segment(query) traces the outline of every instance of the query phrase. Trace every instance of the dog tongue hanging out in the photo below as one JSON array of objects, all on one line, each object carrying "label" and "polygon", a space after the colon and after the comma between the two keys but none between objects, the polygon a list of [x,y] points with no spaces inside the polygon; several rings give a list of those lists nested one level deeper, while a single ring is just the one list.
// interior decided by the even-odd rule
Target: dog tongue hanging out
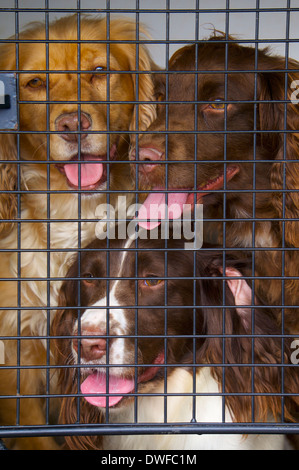
[{"label": "dog tongue hanging out", "polygon": [[[103,373],[94,372],[85,379],[81,385],[81,391],[89,403],[96,406],[104,408],[107,406],[112,407],[118,404],[127,394],[130,398],[129,394],[137,391],[138,385],[149,381],[156,376],[160,369],[158,365],[157,366],[153,365],[153,366],[146,368],[144,372],[137,378],[137,387],[133,378],[127,378],[124,376],[114,375],[113,373],[109,374],[109,378],[107,380],[107,374],[102,372]],[[164,354],[160,353],[153,362],[153,364],[164,364]],[[87,340],[83,340],[83,344],[89,341]]]},{"label": "dog tongue hanging out", "polygon": [[[194,206],[194,204],[201,203],[203,196],[207,195],[210,191],[222,188],[224,177],[221,175],[203,186],[193,189],[189,187],[188,191],[178,188],[177,191],[173,188],[169,188],[169,192],[164,192],[163,188],[153,188],[153,190],[147,197],[139,210],[138,215],[139,225],[147,230],[151,230],[159,225],[162,220],[169,219],[169,220],[181,218],[185,210],[188,210]],[[238,167],[233,167],[226,173],[231,179],[238,171]]]},{"label": "dog tongue hanging out", "polygon": [[[68,181],[74,186],[88,187],[93,186],[100,182],[102,178],[103,174],[103,163],[97,163],[102,161],[100,159],[96,160],[93,156],[85,156],[83,160],[79,163],[73,164],[71,163],[64,165],[64,170]],[[79,174],[81,170],[80,181],[79,178]],[[84,163],[89,162],[91,163]]]},{"label": "dog tongue hanging out", "polygon": [[55,164],[61,173],[65,174],[69,187],[84,189],[96,189],[107,181],[107,162],[115,159],[116,153],[116,145],[114,144],[110,151],[109,160],[107,155],[102,156],[98,156],[90,154],[86,154],[82,153],[79,159],[77,155],[71,159],[68,163],[62,164]]}]

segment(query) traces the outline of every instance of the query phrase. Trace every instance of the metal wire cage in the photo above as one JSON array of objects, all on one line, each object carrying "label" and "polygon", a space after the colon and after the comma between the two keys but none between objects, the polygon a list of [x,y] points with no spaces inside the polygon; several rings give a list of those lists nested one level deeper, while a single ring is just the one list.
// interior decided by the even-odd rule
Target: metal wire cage
[{"label": "metal wire cage", "polygon": [[[58,366],[53,358],[54,337],[51,333],[51,323],[57,311],[58,288],[66,275],[66,260],[79,258],[77,275],[72,277],[76,287],[84,280],[80,266],[84,255],[94,249],[85,247],[93,239],[84,235],[86,224],[92,225],[91,234],[98,227],[99,215],[94,211],[86,216],[84,198],[96,197],[97,189],[91,189],[86,197],[79,183],[73,191],[78,195],[75,219],[72,215],[64,221],[56,216],[53,204],[70,192],[70,188],[53,188],[52,170],[57,163],[52,157],[52,135],[71,136],[80,148],[85,135],[103,135],[110,149],[119,133],[112,125],[113,106],[135,108],[134,124],[126,123],[121,132],[133,138],[138,156],[139,139],[150,131],[140,126],[141,106],[150,104],[142,98],[140,83],[142,76],[165,76],[167,97],[162,104],[154,98],[153,105],[165,106],[166,112],[166,158],[164,162],[167,176],[169,162],[168,139],[170,135],[201,134],[194,122],[186,129],[171,131],[167,126],[169,111],[168,82],[172,73],[168,68],[169,60],[174,52],[184,45],[204,44],[211,29],[223,31],[222,42],[250,45],[256,50],[268,45],[285,58],[285,76],[289,70],[289,59],[299,60],[298,38],[294,29],[299,15],[299,2],[294,0],[276,2],[248,1],[246,7],[233,0],[207,2],[203,0],[127,1],[112,1],[75,0],[62,8],[56,1],[32,2],[17,0],[8,0],[0,8],[1,46],[14,45],[15,67],[0,70],[3,87],[0,115],[0,137],[9,136],[16,141],[16,154],[9,157],[0,155],[2,166],[11,165],[16,183],[12,189],[2,185],[2,195],[7,196],[6,204],[15,210],[14,216],[1,218],[3,227],[13,225],[14,241],[3,230],[1,248],[3,272],[0,271],[3,303],[0,307],[0,374],[13,373],[13,387],[0,377],[0,438],[6,439],[9,446],[18,438],[61,437],[65,436],[162,435],[265,434],[274,435],[299,433],[298,423],[287,418],[284,413],[284,404],[289,397],[298,398],[298,391],[286,392],[284,379],[288,367],[297,375],[296,334],[284,329],[284,310],[288,306],[282,294],[281,303],[270,308],[281,311],[281,324],[273,336],[279,340],[283,358],[285,342],[292,341],[293,360],[289,363],[282,359],[279,366],[280,390],[269,390],[268,395],[280,400],[282,412],[276,422],[270,419],[263,422],[255,419],[255,401],[261,394],[255,389],[255,369],[274,366],[266,359],[261,364],[255,361],[255,343],[262,335],[254,331],[254,319],[251,334],[243,333],[252,343],[252,360],[245,366],[252,371],[251,388],[238,394],[251,400],[251,422],[230,422],[225,411],[230,393],[224,389],[228,365],[225,359],[225,339],[233,339],[236,335],[226,333],[225,312],[230,306],[226,304],[225,279],[219,274],[223,287],[222,303],[218,306],[222,313],[219,326],[220,334],[211,337],[223,339],[223,361],[216,364],[222,375],[222,389],[216,392],[202,392],[197,389],[195,377],[200,365],[196,359],[196,342],[200,337],[197,332],[189,335],[194,348],[188,366],[192,370],[193,384],[191,390],[180,395],[191,398],[190,420],[181,422],[168,420],[168,397],[180,394],[167,391],[167,369],[173,367],[173,363],[163,364],[164,389],[157,394],[163,401],[163,414],[158,422],[142,421],[138,406],[139,394],[135,392],[133,419],[116,422],[110,417],[108,407],[100,422],[82,422],[82,393],[77,375],[75,391],[62,392],[54,387],[59,371],[79,370],[87,366],[79,358],[76,364],[68,362]],[[117,41],[112,38],[111,22],[120,15],[135,22],[135,37],[119,42],[135,47],[135,70],[116,70],[108,63],[104,71],[107,78],[104,103],[106,111],[104,130],[85,130],[82,118],[73,130],[63,126],[53,131],[51,114],[56,105],[77,106],[79,116],[85,112],[86,104],[98,105],[98,97],[84,98],[83,83],[90,70],[83,69],[82,47],[90,42],[102,45],[108,58]],[[164,272],[161,276],[166,284],[174,280],[185,281],[187,276],[168,276],[168,258],[178,249],[170,246],[166,237],[162,248],[155,245],[144,247],[138,238],[132,245],[115,246],[108,238],[99,250],[106,260],[106,271],[94,279],[106,281],[107,303],[101,307],[107,312],[109,308],[110,286],[116,281],[133,281],[135,288],[135,304],[131,305],[137,325],[140,306],[137,298],[138,282],[142,280],[138,258],[140,253],[164,253]],[[254,299],[256,282],[255,255],[264,249],[255,245],[254,235],[247,247],[226,246],[226,227],[231,220],[227,215],[227,195],[230,191],[225,184],[219,191],[223,194],[223,217],[209,220],[221,224],[222,244],[215,248],[193,245],[193,269],[192,286],[201,276],[195,271],[197,250],[221,253],[224,273],[227,253],[244,254],[250,258],[250,269],[245,277],[251,285]],[[131,161],[117,161],[111,153],[102,160],[107,172],[107,186],[101,190],[113,207],[114,196],[120,194],[131,198],[131,203],[138,203],[148,191],[140,188],[137,170],[133,189],[121,184],[116,190],[110,183],[111,170],[121,164],[127,177]],[[220,397],[222,405],[221,419],[213,422],[199,422],[197,415],[196,399],[202,396]],[[125,76],[129,73],[134,77],[137,92],[134,99],[111,98],[111,82],[116,74]],[[66,73],[75,77],[76,88],[70,100],[53,99],[49,81]],[[75,14],[76,39],[53,39],[50,28],[51,20]],[[103,18],[106,37],[95,40],[82,39],[81,20],[84,14]],[[124,250],[135,257],[135,273],[119,278],[112,269],[111,256]],[[256,217],[255,205],[256,195],[264,193],[266,198],[274,189],[256,187],[256,154],[252,155],[253,190],[244,190],[253,200],[253,216],[240,217],[239,222],[251,222],[253,235],[256,225],[262,221]],[[43,43],[45,56],[43,69],[38,63],[29,69],[22,66],[22,47]],[[51,68],[51,53],[59,54],[64,45],[74,45],[77,67]],[[42,100],[32,93],[32,99],[22,98],[21,74],[34,81],[43,73],[45,94]],[[42,188],[23,182],[23,168],[30,163],[46,168],[46,186]],[[72,422],[58,423],[55,411],[67,394],[74,400],[77,416]],[[29,134],[37,138],[44,150],[45,159],[24,158],[24,140]],[[155,336],[163,339],[165,352],[168,344],[167,323],[173,309],[165,287],[164,303],[148,305],[150,309],[163,309],[166,328]],[[24,127],[24,109],[31,106],[37,111],[39,106],[44,106],[46,129],[37,130],[34,119]],[[281,162],[286,163],[286,137],[290,131],[287,127],[288,83],[285,78],[285,99],[280,101],[285,113],[283,130],[269,129],[267,133],[280,134],[284,140]],[[281,246],[274,248],[282,257],[281,274],[276,277],[283,292],[286,279],[285,253],[298,251],[298,246],[291,246],[283,240]],[[36,19],[44,24],[44,38],[23,37],[20,33],[27,22]],[[46,241],[46,246],[31,245],[24,237],[30,224],[38,225]],[[26,390],[26,371],[31,371],[31,378],[42,372],[45,386],[34,393]],[[24,212],[24,195],[45,204],[44,216],[35,218],[35,210]],[[23,418],[23,409],[34,409],[35,403],[42,403],[43,421],[31,422]],[[152,69],[139,69],[141,49],[145,44],[157,65]],[[88,306],[81,302],[80,287],[74,292],[75,303],[71,307],[79,319]],[[40,276],[23,267],[35,263],[35,257],[42,255],[43,270]],[[261,132],[257,126],[257,98],[248,102],[255,106],[255,125],[251,133],[256,144]],[[64,238],[71,223],[75,227],[69,240],[62,239],[60,245],[52,242],[59,230]],[[288,217],[283,212],[280,218],[269,216],[265,221],[281,224],[283,234]],[[284,169],[283,186],[276,191],[282,196],[284,208],[289,194]],[[41,360],[31,362],[25,355],[29,342]],[[193,312],[195,325],[196,311],[200,306],[194,293],[192,302],[184,308]],[[230,163],[226,150],[226,139],[232,132],[226,126],[222,132],[224,139],[224,162]],[[26,303],[27,287],[32,281],[36,286],[31,292],[31,303]],[[134,334],[119,335],[138,344],[137,326]],[[27,310],[35,321],[35,335],[28,326]],[[105,337],[108,352],[114,338],[107,329]],[[10,332],[4,324],[8,313],[14,317]],[[142,36],[142,24],[148,25],[151,37]],[[84,171],[79,150],[78,181]],[[137,370],[139,366],[136,347],[134,361],[129,365]],[[14,401],[13,414],[6,412],[6,405]],[[61,269],[51,269],[56,255]],[[223,73],[227,85],[228,67],[226,62]],[[196,84],[194,106],[199,107]],[[83,339],[79,323],[76,338]],[[298,82],[293,89],[296,106]],[[245,70],[254,75],[256,82],[258,70]],[[60,157],[59,164],[67,163],[69,158]],[[195,163],[197,157],[189,156],[189,164]],[[14,270],[6,271],[9,263],[14,263]],[[197,155],[197,139],[194,140],[194,155]],[[130,223],[132,219],[126,217],[119,222]],[[203,72],[197,70],[195,84]],[[195,164],[195,186],[199,166]],[[71,330],[61,338],[73,337]],[[135,162],[137,169],[141,163],[137,157]],[[179,368],[186,368],[186,364],[175,364]],[[11,284],[15,295],[11,301]],[[242,370],[243,363],[233,365]],[[231,103],[225,95],[225,106]],[[258,307],[248,304],[250,311]],[[104,73],[102,66],[95,72]],[[6,359],[12,349],[12,359]],[[298,273],[291,278],[298,281]],[[293,301],[292,309],[299,308]],[[148,391],[145,396],[156,395]],[[109,213],[104,223],[109,223]],[[40,295],[43,300],[41,312]],[[185,104],[183,99],[176,104]]]}]

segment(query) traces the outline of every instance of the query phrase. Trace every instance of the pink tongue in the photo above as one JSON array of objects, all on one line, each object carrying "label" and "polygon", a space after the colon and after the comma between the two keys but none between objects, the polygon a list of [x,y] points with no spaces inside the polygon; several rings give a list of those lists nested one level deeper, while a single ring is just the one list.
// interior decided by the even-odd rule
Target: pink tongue
[{"label": "pink tongue", "polygon": [[[164,193],[158,193],[152,192],[147,198],[140,209],[138,213],[139,225],[145,229],[150,230],[160,225],[161,221],[166,218],[166,197]],[[186,202],[188,197],[188,193],[168,193],[168,219],[176,219],[181,217],[183,210],[183,206]],[[155,220],[160,218],[161,220]]]},{"label": "pink tongue", "polygon": [[[135,383],[133,379],[126,379],[121,377],[117,377],[112,375],[109,376],[109,397],[105,396],[107,392],[106,383],[106,374],[93,373],[92,375],[89,375],[81,385],[81,392],[84,394],[97,394],[97,396],[85,396],[84,398],[91,404],[100,407],[106,407],[106,402],[108,398],[108,406],[110,407],[116,404],[122,399],[124,395],[134,390],[135,386]],[[112,396],[110,395],[116,393],[122,395],[116,396]]]},{"label": "pink tongue", "polygon": [[[75,186],[79,186],[79,164],[81,169],[81,187],[89,186],[97,183],[101,179],[103,172],[103,163],[98,163],[94,156],[84,156],[84,160],[80,162],[76,163],[71,163],[65,164],[64,168],[66,176],[70,183]],[[83,163],[86,161],[93,161],[96,163]],[[100,158],[98,161],[101,162]]]}]

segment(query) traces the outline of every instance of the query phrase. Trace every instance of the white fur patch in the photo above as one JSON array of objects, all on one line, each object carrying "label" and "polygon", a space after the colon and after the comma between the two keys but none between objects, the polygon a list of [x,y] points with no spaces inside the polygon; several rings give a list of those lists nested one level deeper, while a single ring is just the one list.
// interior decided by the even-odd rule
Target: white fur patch
[{"label": "white fur patch", "polygon": [[[126,358],[127,352],[125,347],[126,343],[126,339],[116,337],[127,334],[128,326],[125,311],[122,307],[117,298],[117,292],[119,285],[119,280],[117,279],[111,283],[110,287],[109,298],[105,295],[86,310],[81,318],[81,331],[88,330],[103,332],[112,336],[111,345],[109,349],[109,364],[125,364],[127,360]],[[116,277],[121,279],[121,275],[128,251],[123,251],[121,254],[120,266]],[[124,250],[131,245],[132,240],[127,240]],[[116,374],[122,372],[121,368],[116,368],[114,372]],[[78,327],[77,321],[75,325],[75,331]],[[109,323],[109,328],[107,328],[107,320]]]},{"label": "white fur patch", "polygon": [[[167,383],[167,393],[177,395],[167,397],[167,423],[189,423],[194,416],[199,425],[206,423],[223,423],[224,418],[226,423],[232,423],[232,418],[226,407],[224,417],[222,398],[219,394],[219,387],[212,375],[209,367],[197,368],[195,387],[194,391],[192,374],[181,368],[177,368],[169,377]],[[284,450],[286,445],[285,435],[250,435],[246,437],[236,434],[185,434],[180,434],[105,436],[103,449],[126,450],[124,449],[138,450],[258,450]],[[153,391],[158,396],[138,396],[138,422],[151,424],[164,423],[165,400],[164,396],[158,394],[164,394],[164,384],[162,383]],[[110,422],[119,423],[134,423],[134,402],[127,407],[110,413]],[[193,411],[193,396],[179,395],[196,392],[195,409]]]}]

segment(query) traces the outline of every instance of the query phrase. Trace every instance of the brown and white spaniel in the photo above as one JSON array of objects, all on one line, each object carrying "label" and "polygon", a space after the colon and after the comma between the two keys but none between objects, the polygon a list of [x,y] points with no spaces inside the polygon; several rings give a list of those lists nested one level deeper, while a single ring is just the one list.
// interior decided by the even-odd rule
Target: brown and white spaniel
[{"label": "brown and white spaniel", "polygon": [[[68,425],[80,423],[88,435],[67,437],[68,446],[73,449],[101,448],[118,450],[219,449],[284,449],[286,439],[280,435],[250,435],[196,433],[196,423],[201,430],[207,424],[221,428],[221,424],[248,423],[254,419],[257,424],[292,419],[293,401],[297,400],[299,379],[291,360],[289,338],[282,338],[270,311],[252,297],[251,287],[241,275],[248,270],[247,261],[228,253],[224,261],[222,254],[213,250],[185,251],[183,240],[169,240],[165,249],[165,240],[140,240],[136,249],[135,241],[129,240],[110,240],[108,249],[105,241],[96,240],[78,255],[61,288],[59,309],[54,319],[52,333],[57,350],[62,401],[61,423]],[[105,434],[105,425],[117,428],[132,424],[138,428],[130,435],[129,429],[120,435]],[[165,434],[141,434],[144,424],[155,427],[164,426]],[[165,422],[176,426],[176,432],[167,434]],[[287,396],[282,400],[282,389]],[[282,362],[285,366],[282,379]]]}]

